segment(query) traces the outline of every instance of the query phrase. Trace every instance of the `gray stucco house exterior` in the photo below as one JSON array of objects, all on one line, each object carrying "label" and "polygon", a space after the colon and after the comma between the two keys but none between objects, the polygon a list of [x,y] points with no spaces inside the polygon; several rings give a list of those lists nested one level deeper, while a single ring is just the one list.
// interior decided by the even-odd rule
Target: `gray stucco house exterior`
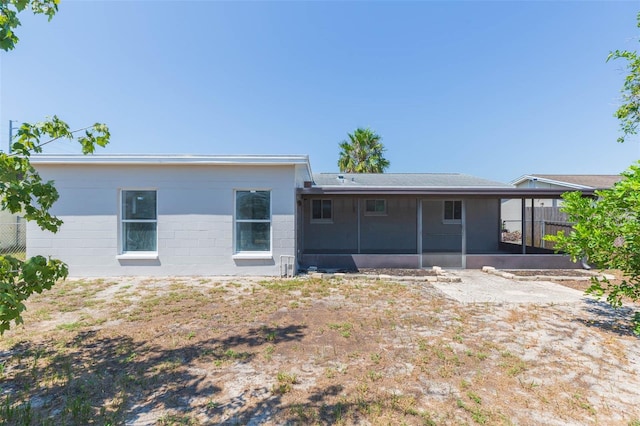
[{"label": "gray stucco house exterior", "polygon": [[[305,267],[335,268],[390,267],[420,268],[436,266],[466,268],[480,268],[484,266],[515,268],[565,268],[576,267],[568,257],[555,254],[551,251],[520,244],[508,244],[501,241],[502,221],[502,208],[505,198],[521,206],[523,213],[526,200],[541,198],[558,199],[565,190],[554,188],[523,188],[462,174],[315,174],[313,184],[299,190],[304,210],[299,215],[299,262]],[[528,231],[522,220],[521,233],[525,237]]]},{"label": "gray stucco house exterior", "polygon": [[567,257],[523,245],[506,244],[501,241],[501,208],[504,199],[519,200],[524,208],[525,199],[559,198],[563,190],[555,188],[522,188],[461,174],[312,174],[308,156],[118,155],[40,155],[32,157],[32,163],[45,180],[54,180],[61,197],[51,211],[65,222],[58,234],[42,231],[30,222],[27,231],[27,255],[54,256],[66,262],[73,276],[165,275],[257,275],[272,276],[294,273],[300,268],[349,269],[368,267],[422,268],[431,266],[477,268],[487,265],[499,267],[573,267]]}]

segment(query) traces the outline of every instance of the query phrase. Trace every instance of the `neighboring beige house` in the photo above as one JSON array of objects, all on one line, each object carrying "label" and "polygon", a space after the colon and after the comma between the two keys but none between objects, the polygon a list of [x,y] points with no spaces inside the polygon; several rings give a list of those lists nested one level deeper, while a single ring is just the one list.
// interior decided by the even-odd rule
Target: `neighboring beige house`
[{"label": "neighboring beige house", "polygon": [[[530,198],[523,201],[519,199],[503,199],[501,205],[501,216],[503,229],[510,233],[521,232],[523,225],[529,230],[528,235],[535,235],[533,246],[545,247],[544,235],[554,234],[559,230],[571,229],[565,214],[560,211],[563,199],[555,198]],[[591,193],[596,190],[609,188],[622,179],[622,175],[574,174],[525,174],[510,182],[514,187],[522,189],[548,189],[570,191],[579,191]],[[523,214],[526,218],[524,225],[522,220]]]},{"label": "neighboring beige house", "polygon": [[[519,188],[542,188],[565,189],[568,191],[593,190],[610,188],[617,182],[621,180],[621,175],[590,175],[560,174],[527,174],[519,177],[509,183]],[[547,207],[557,207],[560,200],[550,200],[538,199],[536,202],[536,207],[543,205]]]}]

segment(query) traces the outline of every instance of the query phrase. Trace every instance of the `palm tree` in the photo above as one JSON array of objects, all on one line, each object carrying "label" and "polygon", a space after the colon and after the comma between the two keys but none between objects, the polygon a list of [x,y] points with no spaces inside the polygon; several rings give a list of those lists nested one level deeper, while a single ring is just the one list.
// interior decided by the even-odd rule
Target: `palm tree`
[{"label": "palm tree", "polygon": [[341,149],[338,165],[341,172],[346,173],[383,173],[385,169],[389,167],[390,162],[382,156],[385,149],[381,141],[381,137],[369,128],[357,128],[352,134],[348,134],[349,140],[342,141],[339,145]]}]

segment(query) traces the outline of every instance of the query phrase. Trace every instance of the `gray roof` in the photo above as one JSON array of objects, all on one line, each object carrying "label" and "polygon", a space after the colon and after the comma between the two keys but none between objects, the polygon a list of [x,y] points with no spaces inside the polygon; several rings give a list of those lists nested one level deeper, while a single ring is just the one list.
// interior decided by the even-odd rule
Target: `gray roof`
[{"label": "gray roof", "polygon": [[[452,173],[378,173],[374,174],[356,173],[322,173],[313,175],[314,181],[314,186],[319,187],[373,188],[385,188],[390,189],[395,188],[399,189],[408,188],[512,188],[512,185],[476,177],[464,174]],[[343,179],[339,178],[341,175]]]},{"label": "gray roof", "polygon": [[[299,189],[299,193],[310,195],[363,195],[367,194],[388,195],[410,195],[442,197],[460,196],[471,197],[527,198],[559,198],[566,189],[560,188],[520,188],[512,185],[458,173],[404,173],[364,174],[338,173],[321,173],[313,175],[314,180],[312,184]],[[586,196],[593,193],[593,189],[580,189]]]}]

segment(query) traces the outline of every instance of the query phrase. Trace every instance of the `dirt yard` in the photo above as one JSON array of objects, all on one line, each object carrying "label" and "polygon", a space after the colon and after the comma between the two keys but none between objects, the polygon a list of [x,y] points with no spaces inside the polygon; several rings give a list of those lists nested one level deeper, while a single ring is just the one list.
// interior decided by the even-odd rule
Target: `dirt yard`
[{"label": "dirt yard", "polygon": [[533,425],[640,425],[640,340],[630,332],[627,309],[614,312],[596,301],[562,305],[462,304],[449,299],[427,282],[401,282],[373,279],[314,279],[303,277],[294,279],[206,278],[69,280],[30,300],[24,325],[4,334],[0,344],[0,419],[4,424],[37,425],[130,424],[134,425],[263,424],[427,425],[504,424]]}]

